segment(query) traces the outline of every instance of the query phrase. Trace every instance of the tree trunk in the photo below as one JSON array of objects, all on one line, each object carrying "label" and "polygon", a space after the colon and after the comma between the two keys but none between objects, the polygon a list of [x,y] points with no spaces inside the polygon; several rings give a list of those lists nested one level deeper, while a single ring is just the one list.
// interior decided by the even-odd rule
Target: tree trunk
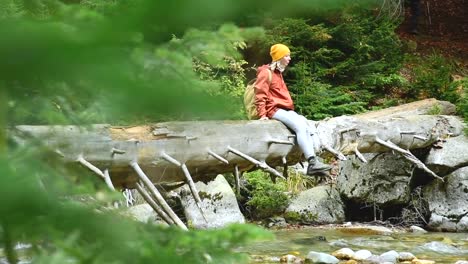
[{"label": "tree trunk", "polygon": [[[188,174],[197,180],[210,179],[219,173],[234,172],[236,165],[240,171],[245,171],[257,166],[273,173],[279,174],[273,168],[280,165],[296,163],[301,160],[301,153],[295,142],[295,135],[278,121],[205,121],[171,122],[129,127],[121,127],[106,125],[94,125],[88,128],[73,126],[16,126],[17,130],[39,139],[68,162],[79,162],[104,177],[102,171],[109,170],[112,181],[115,186],[134,188],[138,177],[129,164],[136,161],[153,183],[185,181]],[[435,105],[439,105],[443,114],[450,105],[445,106],[438,101],[430,100],[425,103],[420,102],[411,107],[407,105],[392,110],[391,116],[384,111],[354,116],[343,116],[317,122],[309,121],[310,125],[316,127],[318,133],[314,135],[317,151],[323,156],[331,151],[343,158],[343,155],[388,151],[390,147],[406,149],[426,148],[441,138],[462,133],[463,123],[455,116],[429,115],[418,115],[414,113],[425,113]],[[426,110],[414,111],[426,107]]]}]

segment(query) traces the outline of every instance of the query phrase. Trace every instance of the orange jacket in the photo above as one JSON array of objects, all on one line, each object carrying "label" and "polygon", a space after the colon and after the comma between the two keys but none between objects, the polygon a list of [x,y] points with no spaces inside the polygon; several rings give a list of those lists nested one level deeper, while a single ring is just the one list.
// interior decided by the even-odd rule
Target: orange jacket
[{"label": "orange jacket", "polygon": [[266,116],[271,119],[278,109],[294,110],[294,105],[287,87],[283,79],[282,73],[277,70],[273,71],[272,74],[271,84],[269,84],[269,76],[268,69],[269,65],[263,65],[257,69],[257,80],[255,86],[255,104],[257,108],[258,116],[261,117]]}]

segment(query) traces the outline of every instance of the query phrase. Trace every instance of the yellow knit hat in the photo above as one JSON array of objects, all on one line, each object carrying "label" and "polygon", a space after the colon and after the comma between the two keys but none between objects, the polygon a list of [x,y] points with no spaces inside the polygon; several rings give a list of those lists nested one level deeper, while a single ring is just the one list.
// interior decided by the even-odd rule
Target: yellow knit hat
[{"label": "yellow knit hat", "polygon": [[271,45],[270,54],[272,58],[272,61],[277,61],[281,59],[288,54],[290,54],[290,50],[289,49],[286,45],[280,44],[276,44],[272,46]]}]

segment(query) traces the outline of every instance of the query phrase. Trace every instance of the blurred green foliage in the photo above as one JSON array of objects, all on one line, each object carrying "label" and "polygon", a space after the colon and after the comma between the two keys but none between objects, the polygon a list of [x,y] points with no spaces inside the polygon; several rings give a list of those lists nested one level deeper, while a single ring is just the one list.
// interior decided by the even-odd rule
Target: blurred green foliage
[{"label": "blurred green foliage", "polygon": [[[0,0],[0,99],[1,111],[0,124],[4,128],[20,124],[76,124],[103,123],[122,124],[176,120],[240,118],[242,107],[240,98],[245,78],[245,63],[239,51],[246,48],[247,40],[264,33],[263,28],[240,28],[248,19],[249,15],[260,11],[273,17],[312,12],[318,13],[342,8],[348,1],[336,0],[327,2],[294,0],[285,5],[279,1],[220,1],[206,0],[189,2],[178,0],[168,2],[143,0],[100,1],[96,0]],[[221,230],[185,232],[175,228],[165,228],[137,223],[121,217],[97,204],[85,206],[74,199],[74,195],[107,197],[101,204],[115,200],[115,193],[107,192],[101,182],[84,170],[70,170],[38,145],[28,141],[24,146],[10,144],[3,128],[0,137],[0,192],[4,196],[0,201],[0,245],[7,260],[12,263],[16,262],[16,242],[28,243],[32,246],[26,255],[35,263],[207,263],[238,263],[247,261],[245,255],[233,253],[233,249],[253,239],[272,237],[269,233],[249,225],[232,226]],[[366,4],[375,1],[361,1]]]},{"label": "blurred green foliage", "polygon": [[[12,247],[18,242],[30,244],[31,248],[21,258],[30,259],[35,263],[146,263],[150,262],[165,263],[206,263],[209,259],[216,263],[245,263],[248,257],[232,250],[253,240],[272,238],[271,234],[264,230],[250,225],[233,225],[220,230],[200,231],[192,230],[188,232],[175,227],[158,226],[132,221],[118,214],[118,210],[111,208],[111,202],[116,200],[119,194],[103,189],[103,183],[95,176],[84,170],[71,171],[60,166],[60,160],[54,160],[53,156],[44,156],[43,150],[38,147],[25,146],[10,150],[7,158],[0,159],[0,191],[3,195],[0,204],[0,248],[4,247],[3,254],[8,254],[8,243]],[[95,198],[98,202],[85,205],[77,199],[77,194]],[[0,258],[4,257],[0,252]]]},{"label": "blurred green foliage", "polygon": [[[243,118],[241,98],[249,66],[267,62],[269,46],[277,41],[290,45],[294,61],[285,76],[299,112],[313,119],[355,113],[431,96],[457,103],[461,114],[468,118],[467,87],[466,77],[453,81],[454,66],[437,55],[423,59],[405,57],[401,44],[394,32],[396,21],[375,18],[373,5],[379,1],[316,0],[266,1],[229,0],[224,1],[202,0],[198,1],[102,0],[0,0],[0,125],[4,128],[20,124],[87,124],[91,123],[132,124],[170,120],[231,119]],[[105,187],[86,171],[71,171],[31,142],[23,146],[7,145],[7,136],[2,128],[0,135],[0,244],[10,262],[16,258],[13,248],[16,242],[30,243],[33,263],[207,263],[233,263],[246,262],[245,256],[232,252],[236,247],[253,239],[270,237],[265,231],[248,225],[232,226],[221,230],[184,232],[178,229],[143,225],[118,216],[98,206],[85,206],[67,198],[76,194],[94,195]],[[255,172],[247,176],[252,196],[247,205],[255,218],[279,215],[287,204],[287,183],[273,184],[265,173]],[[405,63],[413,66],[408,78],[400,73]],[[115,194],[104,191],[109,202],[115,198]]]}]

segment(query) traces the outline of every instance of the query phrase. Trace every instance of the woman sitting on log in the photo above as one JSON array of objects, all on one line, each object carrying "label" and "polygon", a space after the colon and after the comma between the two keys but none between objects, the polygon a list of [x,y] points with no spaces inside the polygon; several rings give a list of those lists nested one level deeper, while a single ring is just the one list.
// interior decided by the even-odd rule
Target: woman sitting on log
[{"label": "woman sitting on log", "polygon": [[274,119],[280,121],[296,133],[297,141],[300,148],[308,161],[307,175],[321,175],[332,168],[328,165],[323,163],[316,158],[312,136],[316,129],[309,126],[307,120],[304,116],[297,114],[294,110],[294,105],[288,89],[284,81],[282,73],[285,69],[291,60],[290,51],[288,47],[282,44],[276,44],[271,46],[270,53],[272,60],[271,64],[263,65],[257,69],[257,79],[255,85],[255,103],[259,119],[262,120]]}]

